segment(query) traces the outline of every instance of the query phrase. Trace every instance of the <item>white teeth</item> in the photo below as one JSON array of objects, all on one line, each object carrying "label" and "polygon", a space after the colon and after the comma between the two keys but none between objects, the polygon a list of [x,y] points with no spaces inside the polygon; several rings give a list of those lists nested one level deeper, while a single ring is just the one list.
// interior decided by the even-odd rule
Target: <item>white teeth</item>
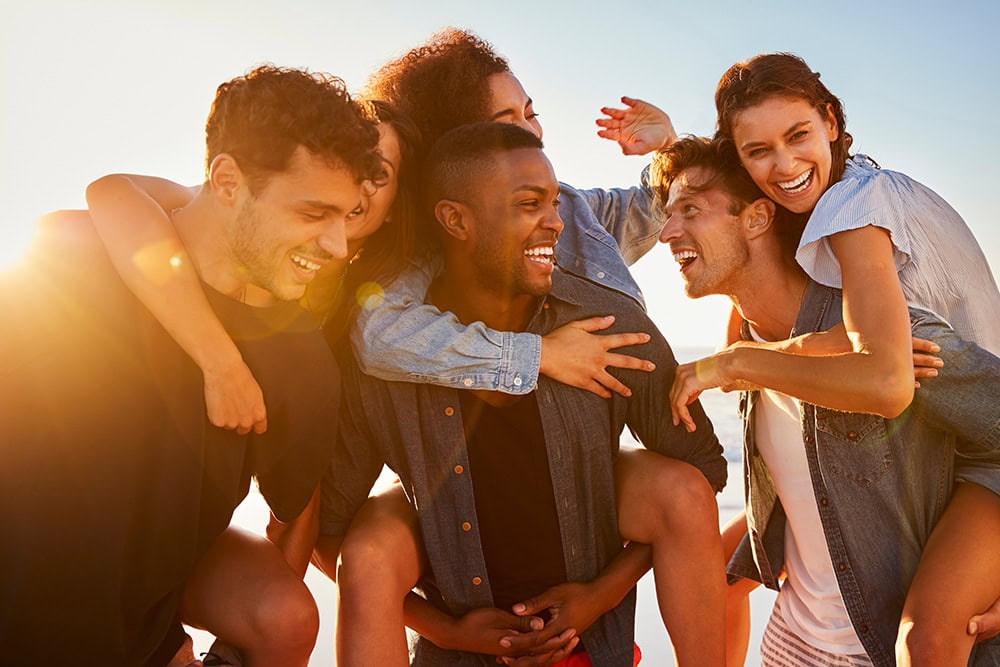
[{"label": "white teeth", "polygon": [[698,253],[692,250],[685,250],[683,251],[675,252],[673,256],[675,261],[683,266],[698,258]]},{"label": "white teeth", "polygon": [[524,255],[533,261],[551,265],[554,252],[554,248],[551,246],[538,246],[525,250]]},{"label": "white teeth", "polygon": [[813,173],[814,169],[810,169],[792,181],[775,183],[777,186],[783,190],[790,193],[796,193],[802,191],[807,187]]},{"label": "white teeth", "polygon": [[299,266],[305,270],[310,271],[318,271],[322,266],[322,265],[304,258],[293,253],[290,258]]}]

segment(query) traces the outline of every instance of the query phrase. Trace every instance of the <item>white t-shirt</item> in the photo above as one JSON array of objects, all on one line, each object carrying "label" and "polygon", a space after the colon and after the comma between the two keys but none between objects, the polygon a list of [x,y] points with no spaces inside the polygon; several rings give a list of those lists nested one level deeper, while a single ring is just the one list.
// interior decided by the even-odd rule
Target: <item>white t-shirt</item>
[{"label": "white t-shirt", "polygon": [[[826,541],[809,472],[802,432],[799,400],[771,390],[762,390],[755,406],[755,441],[758,450],[768,468],[787,518],[784,546],[786,579],[779,592],[785,620],[790,629],[808,644],[831,653],[849,655],[865,653],[848,615],[839,587]],[[754,339],[761,340],[751,328]]]},{"label": "white t-shirt", "polygon": [[828,237],[839,232],[871,225],[886,229],[890,234],[894,249],[895,262],[905,297],[910,305],[932,311],[942,317],[963,337],[1000,356],[1000,292],[981,247],[960,215],[933,191],[901,173],[878,168],[868,157],[860,154],[848,159],[843,177],[823,194],[810,217],[802,236],[796,258],[808,275],[819,283],[838,289],[842,287],[841,269]]}]

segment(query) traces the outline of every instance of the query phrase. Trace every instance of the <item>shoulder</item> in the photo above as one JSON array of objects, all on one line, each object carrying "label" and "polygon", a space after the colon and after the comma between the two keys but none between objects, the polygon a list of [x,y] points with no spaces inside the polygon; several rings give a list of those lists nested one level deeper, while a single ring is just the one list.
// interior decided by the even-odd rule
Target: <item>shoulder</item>
[{"label": "shoulder", "polygon": [[836,183],[832,184],[817,204],[813,217],[827,215],[832,215],[847,209],[858,212],[877,210],[888,206],[897,207],[911,200],[910,194],[916,189],[927,190],[924,186],[905,174],[887,169],[880,168],[878,164],[868,156],[860,154],[851,157],[848,161],[842,179]]},{"label": "shoulder", "polygon": [[554,328],[573,320],[590,317],[612,315],[616,316],[615,329],[627,323],[640,323],[652,325],[646,313],[636,301],[619,292],[568,272],[557,269],[553,274],[553,285],[550,302],[556,309],[556,321]]}]

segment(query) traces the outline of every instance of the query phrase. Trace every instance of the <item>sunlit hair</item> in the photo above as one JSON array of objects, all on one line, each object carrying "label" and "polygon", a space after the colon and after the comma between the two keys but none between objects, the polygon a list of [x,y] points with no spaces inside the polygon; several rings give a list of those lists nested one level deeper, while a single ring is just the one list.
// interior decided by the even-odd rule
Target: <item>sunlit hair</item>
[{"label": "sunlit hair", "polygon": [[811,104],[824,119],[829,105],[837,124],[839,136],[831,143],[832,165],[829,183],[835,183],[842,177],[849,154],[852,138],[846,131],[846,119],[840,99],[833,95],[821,81],[819,73],[811,70],[804,60],[790,53],[759,54],[743,62],[736,63],[725,72],[719,82],[715,95],[718,122],[716,136],[732,140],[735,119],[739,113],[774,97],[794,97],[802,99]]},{"label": "sunlit hair", "polygon": [[382,168],[377,150],[378,132],[362,105],[351,99],[342,80],[324,73],[313,73],[302,70],[264,65],[219,86],[206,125],[206,174],[214,158],[223,153],[232,155],[247,178],[251,191],[258,194],[270,176],[287,169],[292,153],[301,145],[333,167],[345,167],[360,180],[376,178]]},{"label": "sunlit hair", "polygon": [[490,103],[489,76],[510,71],[507,60],[496,53],[491,45],[473,33],[451,27],[432,35],[426,42],[380,68],[368,81],[364,94],[367,98],[385,100],[413,120],[421,132],[427,149],[446,132],[461,125],[488,120]]},{"label": "sunlit hair", "polygon": [[396,173],[398,185],[396,195],[389,212],[389,217],[364,243],[360,251],[348,267],[332,313],[327,321],[325,334],[329,341],[341,341],[351,323],[353,311],[372,296],[378,297],[386,284],[392,281],[416,253],[419,242],[417,220],[419,206],[417,156],[420,152],[421,136],[414,122],[383,100],[370,100],[370,105],[379,124],[389,125],[397,134],[400,150],[400,163]]},{"label": "sunlit hair", "polygon": [[[706,179],[698,183],[684,182],[684,188],[694,192],[703,192],[716,188],[726,194],[729,200],[728,212],[732,215],[739,215],[746,206],[759,199],[766,197],[743,167],[731,140],[719,138],[711,139],[688,135],[679,139],[655,155],[650,166],[649,175],[650,186],[659,205],[664,208],[668,202],[670,186],[688,170],[700,169],[707,175]],[[807,217],[794,215],[777,204],[774,229],[786,251],[794,252],[803,229]]]},{"label": "sunlit hair", "polygon": [[488,187],[485,182],[494,173],[496,155],[520,149],[543,149],[543,144],[536,135],[518,126],[508,123],[482,122],[461,126],[450,131],[441,137],[430,150],[424,166],[423,192],[425,213],[432,217],[434,208],[439,201],[447,199],[474,206],[477,196]]}]

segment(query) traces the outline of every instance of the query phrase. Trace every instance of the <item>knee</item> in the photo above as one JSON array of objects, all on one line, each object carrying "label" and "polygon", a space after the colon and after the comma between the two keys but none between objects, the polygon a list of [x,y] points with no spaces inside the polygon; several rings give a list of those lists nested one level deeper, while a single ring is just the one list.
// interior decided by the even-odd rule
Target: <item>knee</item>
[{"label": "knee", "polygon": [[649,499],[662,527],[674,534],[695,531],[709,531],[718,535],[718,510],[713,489],[698,469],[686,463],[676,462],[656,477]]},{"label": "knee", "polygon": [[319,613],[315,602],[304,583],[296,579],[294,584],[281,587],[280,591],[272,592],[254,608],[250,621],[253,636],[273,649],[278,646],[291,655],[303,652],[308,655],[315,643],[319,629]]},{"label": "knee", "polygon": [[419,567],[409,555],[414,553],[413,542],[408,531],[400,525],[392,522],[376,522],[358,526],[352,526],[343,543],[337,568],[337,580],[341,595],[349,595],[354,591],[361,591],[368,595],[377,592],[395,597],[404,597],[415,585],[419,576]]}]

